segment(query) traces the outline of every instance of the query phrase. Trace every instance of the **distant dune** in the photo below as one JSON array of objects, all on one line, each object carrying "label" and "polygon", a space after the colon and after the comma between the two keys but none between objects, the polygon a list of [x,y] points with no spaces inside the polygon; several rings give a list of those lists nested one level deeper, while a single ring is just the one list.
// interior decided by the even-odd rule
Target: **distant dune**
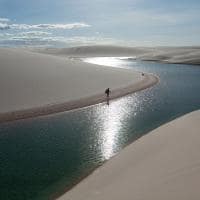
[{"label": "distant dune", "polygon": [[53,48],[39,49],[35,50],[44,53],[62,56],[67,56],[80,57],[80,56],[85,57],[92,56],[90,57],[101,56],[127,56],[138,55],[138,56],[142,54],[150,52],[149,51],[149,50],[145,48],[134,48],[126,47],[108,46],[79,46],[81,47],[63,48]]},{"label": "distant dune", "polygon": [[157,47],[153,48],[147,47],[132,47],[134,48],[128,47],[106,46],[85,46],[81,47],[68,48],[60,49],[53,48],[45,49],[38,49],[37,51],[44,53],[62,56],[73,57],[80,57],[80,56],[84,57],[107,56],[129,56],[134,58],[135,59],[162,62],[170,63],[174,63],[191,64],[200,65],[200,47]]}]

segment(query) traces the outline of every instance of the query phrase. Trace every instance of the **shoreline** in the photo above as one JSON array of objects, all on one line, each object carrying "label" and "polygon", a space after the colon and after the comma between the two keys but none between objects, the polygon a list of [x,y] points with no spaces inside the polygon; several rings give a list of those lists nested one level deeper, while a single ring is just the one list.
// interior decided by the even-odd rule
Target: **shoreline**
[{"label": "shoreline", "polygon": [[[162,125],[146,134],[124,148],[120,153],[116,155],[99,167],[93,170],[89,175],[84,178],[76,185],[60,196],[54,197],[58,200],[63,200],[74,199],[81,200],[94,199],[98,200],[115,199],[129,199],[133,198],[138,199],[153,199],[158,200],[163,197],[167,200],[168,198],[168,191],[170,187],[174,190],[174,193],[170,193],[171,199],[180,199],[176,196],[185,196],[187,197],[182,199],[188,199],[188,194],[194,194],[198,199],[198,187],[195,188],[191,183],[189,183],[190,187],[186,189],[179,194],[179,187],[176,183],[182,184],[182,178],[187,179],[187,174],[191,174],[196,178],[199,183],[200,180],[195,172],[193,175],[192,173],[193,169],[189,168],[197,162],[193,157],[199,157],[197,152],[192,156],[194,149],[199,147],[198,142],[198,129],[199,125],[198,122],[200,118],[200,110],[196,110],[174,119]],[[173,140],[174,136],[177,137],[183,137],[177,149],[176,141]],[[153,186],[150,186],[153,192],[149,189],[149,181],[153,181]],[[181,152],[177,150],[181,147],[185,148],[186,145],[188,147]],[[140,193],[140,187],[143,187],[143,194]],[[168,162],[170,159],[174,161],[172,165]],[[163,167],[165,169],[159,169],[163,162]],[[156,149],[160,149],[160,151],[156,153]],[[161,186],[157,186],[157,182],[162,185]],[[187,134],[189,130],[191,131],[189,135]],[[170,183],[166,185],[166,180]],[[196,141],[192,139],[196,137]],[[187,142],[190,137],[189,144]],[[152,179],[155,174],[155,179]],[[176,181],[174,184],[174,177]],[[184,153],[186,153],[186,159]],[[148,168],[149,165],[150,171]]]},{"label": "shoreline", "polygon": [[[76,109],[93,105],[107,101],[107,99],[104,93],[100,94],[99,94],[88,97],[83,98],[76,100],[68,101],[68,102],[49,105],[27,109],[8,112],[4,113],[0,113],[0,123],[8,122],[18,120],[36,117],[48,115],[57,113],[62,112],[70,111]],[[145,73],[143,79],[139,82],[131,84],[125,87],[119,88],[112,90],[111,88],[111,94],[109,98],[109,100],[110,100],[124,96],[150,87],[158,83],[159,79],[157,76]]]}]

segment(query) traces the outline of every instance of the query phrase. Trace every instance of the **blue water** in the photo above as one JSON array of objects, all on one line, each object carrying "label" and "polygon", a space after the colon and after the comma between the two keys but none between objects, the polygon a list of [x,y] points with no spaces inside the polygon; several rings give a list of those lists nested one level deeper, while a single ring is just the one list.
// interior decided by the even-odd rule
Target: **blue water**
[{"label": "blue water", "polygon": [[111,101],[109,106],[104,103],[73,111],[42,117],[24,120],[0,125],[0,199],[4,200],[51,199],[63,192],[104,162],[109,159],[127,145],[151,130],[166,122],[184,114],[200,108],[200,66],[184,65],[164,64],[123,59],[112,58],[112,62],[105,61],[110,65],[120,67],[131,68],[140,71],[154,73],[160,77],[160,82],[153,87],[122,98]]}]

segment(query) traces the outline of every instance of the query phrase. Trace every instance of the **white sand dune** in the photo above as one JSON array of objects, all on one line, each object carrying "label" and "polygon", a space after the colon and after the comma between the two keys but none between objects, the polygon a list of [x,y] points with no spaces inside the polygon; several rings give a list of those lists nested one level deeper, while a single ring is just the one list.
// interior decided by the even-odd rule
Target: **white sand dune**
[{"label": "white sand dune", "polygon": [[0,49],[0,89],[1,93],[0,106],[0,121],[5,121],[47,114],[64,111],[97,103],[102,102],[106,100],[104,92],[107,87],[110,87],[111,91],[111,99],[140,90],[155,84],[158,80],[156,77],[146,74],[142,77],[141,73],[130,70],[107,67],[89,64],[77,61],[73,61],[62,57],[48,55],[17,49]]},{"label": "white sand dune", "polygon": [[200,47],[157,47],[153,48],[137,47],[128,47],[106,46],[84,46],[82,47],[67,48],[61,49],[52,48],[48,49],[38,49],[37,51],[44,53],[62,56],[68,57],[72,56],[73,57],[78,57],[82,56],[83,57],[106,56],[127,56],[134,57],[134,59],[136,59],[154,61],[172,63],[192,64],[199,65],[200,65]]},{"label": "white sand dune", "polygon": [[101,45],[103,46],[84,46],[68,48],[49,48],[43,49],[45,48],[39,49],[33,49],[33,51],[61,56],[74,57],[93,57],[99,56],[97,57],[116,56],[126,56],[139,55],[150,52],[149,51],[149,49],[145,48],[137,48],[125,47],[109,46],[105,46]]},{"label": "white sand dune", "polygon": [[143,60],[157,61],[169,63],[191,64],[196,65],[200,65],[200,48],[190,47],[167,47],[160,48],[162,47],[153,49],[147,53],[139,56],[136,58]]},{"label": "white sand dune", "polygon": [[57,200],[123,200],[131,200],[129,199],[139,200],[200,200],[200,192],[199,188],[200,184],[200,122],[200,110],[181,117],[158,128],[146,135],[124,149],[116,156],[99,168],[92,174],[71,190],[59,198]]}]

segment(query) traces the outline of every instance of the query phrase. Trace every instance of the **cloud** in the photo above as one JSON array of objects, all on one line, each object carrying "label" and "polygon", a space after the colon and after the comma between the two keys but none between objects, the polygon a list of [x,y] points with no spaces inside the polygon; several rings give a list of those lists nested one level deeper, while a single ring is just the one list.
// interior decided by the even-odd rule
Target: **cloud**
[{"label": "cloud", "polygon": [[0,18],[0,22],[3,23],[1,22],[5,23],[10,22],[10,19],[6,18]]},{"label": "cloud", "polygon": [[5,30],[10,29],[9,25],[5,23],[1,23],[0,21],[0,30]]},{"label": "cloud", "polygon": [[7,24],[11,21],[7,18],[1,18],[0,16],[0,30],[3,30],[10,29],[9,25]]},{"label": "cloud", "polygon": [[47,32],[37,31],[29,31],[31,32],[26,32],[11,34],[3,33],[5,34],[0,34],[0,46],[18,46],[23,47],[27,46],[32,47],[71,47],[75,46],[92,45],[116,45],[114,44],[123,45],[130,45],[132,41],[127,42],[122,40],[118,40],[113,38],[98,36],[89,37],[81,36],[66,37],[62,36],[56,36],[52,34]]},{"label": "cloud", "polygon": [[1,19],[0,24],[0,30],[4,30],[4,31],[0,33],[0,46],[54,46],[58,46],[56,45],[65,46],[74,42],[71,39],[67,40],[66,37],[62,36],[56,36],[55,33],[62,35],[62,32],[59,30],[69,30],[83,28],[91,27],[91,25],[81,22],[74,23],[60,24],[61,23],[55,24],[15,24],[11,23],[8,19],[4,18],[0,18]]},{"label": "cloud", "polygon": [[14,29],[25,30],[38,29],[36,30],[41,29],[39,30],[46,29],[52,29],[50,30],[57,29],[74,29],[90,27],[91,25],[84,23],[77,23],[61,24],[36,24],[32,25],[28,24],[10,24],[2,23],[0,24],[1,30],[6,29]]},{"label": "cloud", "polygon": [[37,36],[38,37],[51,35],[53,34],[49,32],[39,31],[29,31],[25,32],[21,32],[17,34],[18,36],[27,37],[36,37]]}]

